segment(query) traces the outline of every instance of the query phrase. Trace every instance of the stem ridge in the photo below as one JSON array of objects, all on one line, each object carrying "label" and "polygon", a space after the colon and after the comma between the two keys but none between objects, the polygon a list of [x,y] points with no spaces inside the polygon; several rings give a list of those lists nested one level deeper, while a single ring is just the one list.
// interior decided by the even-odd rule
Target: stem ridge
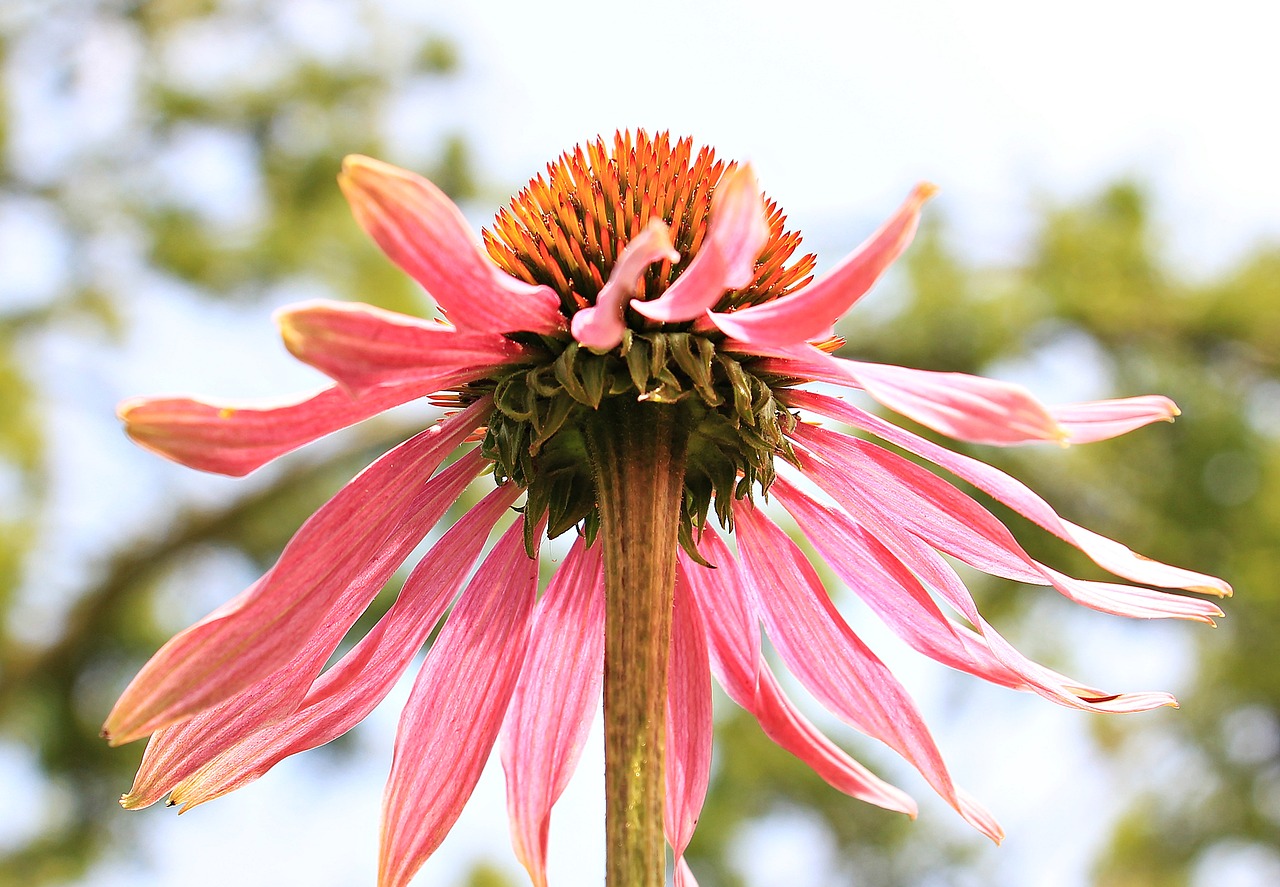
[{"label": "stem ridge", "polygon": [[689,430],[678,404],[640,403],[625,396],[603,401],[586,428],[586,442],[596,486],[606,586],[606,623],[604,692],[606,791],[607,887],[663,887],[665,880],[665,847],[663,838],[665,731],[667,676],[676,555]]}]

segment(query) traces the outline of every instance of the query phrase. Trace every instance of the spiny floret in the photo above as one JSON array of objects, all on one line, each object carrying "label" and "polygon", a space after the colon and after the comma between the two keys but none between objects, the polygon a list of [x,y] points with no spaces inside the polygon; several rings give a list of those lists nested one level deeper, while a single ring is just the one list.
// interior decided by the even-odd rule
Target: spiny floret
[{"label": "spiny floret", "polygon": [[[642,131],[617,133],[611,149],[602,139],[574,149],[547,166],[547,176],[538,175],[498,214],[492,230],[483,231],[485,245],[492,259],[510,274],[528,282],[550,286],[560,294],[566,317],[594,303],[622,249],[654,218],[668,224],[680,261],[655,263],[646,274],[639,297],[656,299],[695,257],[707,230],[712,194],[725,172],[736,165],[717,160],[712,149],[703,147],[694,156],[691,138],[672,140],[665,131],[653,137]],[[785,216],[773,201],[766,201],[770,237],[757,262],[755,277],[747,287],[727,293],[716,310],[747,306],[779,298],[811,280],[815,259],[810,253],[790,261],[801,240],[798,233],[785,230]]]}]

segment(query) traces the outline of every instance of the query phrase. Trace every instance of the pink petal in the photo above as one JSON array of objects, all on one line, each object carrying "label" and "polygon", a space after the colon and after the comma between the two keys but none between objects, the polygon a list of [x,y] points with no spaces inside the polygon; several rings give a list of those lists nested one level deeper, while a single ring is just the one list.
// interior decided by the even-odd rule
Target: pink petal
[{"label": "pink petal", "polygon": [[831,271],[812,284],[782,298],[729,313],[711,313],[711,319],[719,329],[732,338],[756,345],[783,346],[826,337],[836,320],[842,316],[871,288],[881,275],[906,248],[914,237],[923,205],[937,190],[935,186],[925,183],[917,186],[898,210],[881,228]]},{"label": "pink petal", "polygon": [[397,265],[422,285],[456,327],[466,331],[499,333],[521,331],[549,334],[565,329],[558,296],[549,287],[529,284],[505,274],[485,255],[464,217],[451,200],[430,181],[405,170],[358,154],[345,157],[339,183],[358,222]]},{"label": "pink petal", "polygon": [[565,788],[578,763],[601,694],[604,648],[604,595],[600,545],[587,549],[579,537],[537,606],[527,655],[502,727],[502,760],[506,776],[508,812],[514,849],[535,887],[546,887],[546,856],[551,809]]},{"label": "pink petal", "polygon": [[438,391],[482,376],[494,368],[522,359],[527,349],[499,333],[463,333],[449,326],[356,303],[317,301],[291,306],[275,313],[287,349],[301,361],[315,367],[357,394],[385,385],[429,385]]},{"label": "pink petal", "polygon": [[728,169],[718,184],[712,197],[711,216],[706,237],[690,264],[659,298],[652,301],[632,300],[631,307],[652,320],[671,323],[693,320],[715,306],[726,291],[747,287],[754,277],[756,260],[768,241],[770,231],[763,199],[753,172],[749,164]]},{"label": "pink petal", "polygon": [[715,569],[709,569],[696,564],[681,551],[678,557],[679,581],[697,602],[707,630],[713,665],[717,665],[717,677],[728,695],[741,706],[749,710],[763,662],[761,649],[759,618],[754,605],[746,592],[746,580],[737,561],[717,534],[709,527],[704,529],[698,547],[701,554]]},{"label": "pink petal", "polygon": [[580,310],[573,315],[571,326],[573,337],[585,346],[603,352],[617,347],[622,341],[626,327],[624,320],[627,301],[636,293],[650,264],[663,260],[675,262],[681,257],[672,244],[669,227],[655,218],[623,249],[594,305]]},{"label": "pink petal", "polygon": [[941,663],[1004,686],[1016,687],[1024,685],[1021,677],[1012,672],[995,657],[982,639],[946,617],[921,583],[875,536],[856,524],[846,514],[819,504],[779,476],[769,491],[792,515],[806,537],[829,566],[888,626],[914,649]]},{"label": "pink petal", "polygon": [[[1084,711],[1131,712],[1177,703],[1167,693],[1108,694],[1066,678],[1024,657],[982,618],[959,577],[935,552],[899,531],[893,514],[886,518],[864,511],[857,512],[905,558],[900,561],[876,536],[857,526],[844,514],[821,506],[780,478],[771,489],[796,520],[828,564],[889,625],[913,647],[939,661],[1004,686],[1029,689],[1057,703]],[[979,633],[954,625],[940,613],[917,577],[924,578],[975,625]]]},{"label": "pink petal", "polygon": [[870,396],[891,409],[951,437],[977,443],[1008,445],[1039,441],[1061,441],[1064,433],[1050,413],[1021,386],[961,373],[942,373],[891,366],[849,361],[851,374]]},{"label": "pink petal", "polygon": [[384,798],[378,885],[382,887],[404,887],[446,836],[471,794],[495,742],[524,661],[538,580],[536,558],[526,557],[520,519],[503,535],[450,615],[431,650],[402,713],[391,770]]},{"label": "pink petal", "polygon": [[125,743],[187,718],[223,700],[287,664],[315,633],[330,625],[348,593],[364,601],[361,610],[471,479],[461,472],[460,486],[422,483],[487,414],[490,405],[481,401],[394,449],[363,471],[301,526],[272,569],[246,591],[166,643],[138,673],[112,709],[103,730],[113,744]]},{"label": "pink petal", "polygon": [[698,883],[688,866],[686,861],[682,856],[677,859],[675,866],[674,887],[698,887]]},{"label": "pink petal", "polygon": [[867,394],[885,406],[936,431],[958,439],[977,443],[1007,445],[1044,441],[1065,442],[1067,431],[1060,427],[1049,411],[1021,386],[961,373],[945,373],[839,359],[806,344],[785,349],[754,349],[750,343],[730,342],[727,347],[771,357],[760,365],[760,370],[862,388]]},{"label": "pink petal", "polygon": [[791,388],[787,394],[787,403],[854,425],[946,469],[1080,550],[1110,572],[1132,581],[1165,588],[1178,588],[1220,595],[1231,595],[1231,586],[1219,579],[1161,563],[1135,553],[1123,545],[1063,519],[1041,498],[1022,483],[994,467],[973,458],[956,453],[904,430],[839,399]]},{"label": "pink petal", "polygon": [[214,403],[188,398],[130,398],[116,408],[127,434],[141,446],[168,459],[199,470],[233,476],[243,476],[275,458],[323,436],[438,390],[434,383],[416,383],[378,389],[357,398],[335,386],[297,402]]},{"label": "pink petal", "polygon": [[1180,413],[1174,402],[1164,396],[1150,395],[1057,406],[1050,409],[1056,420],[1066,430],[1069,443],[1085,443],[1109,439],[1158,421],[1172,422]]},{"label": "pink petal", "polygon": [[678,581],[675,589],[670,649],[667,704],[664,829],[667,841],[672,848],[678,872],[702,808],[709,782],[712,742],[711,686],[706,633],[696,600],[687,586]]},{"label": "pink petal", "polygon": [[864,441],[810,426],[797,426],[794,434],[831,466],[825,466],[801,457],[804,468],[853,513],[861,515],[868,509],[883,516],[885,524],[903,527],[929,545],[993,575],[1033,584],[1052,585],[1071,600],[1114,614],[1143,618],[1173,617],[1193,619],[1211,624],[1222,611],[1211,602],[1146,589],[1078,580],[1053,571],[1031,558],[997,519],[970,498],[926,469]]},{"label": "pink petal", "polygon": [[[160,731],[152,737],[132,792],[121,802],[129,808],[151,805],[172,788],[172,803],[183,805],[180,813],[255,781],[285,757],[328,743],[361,721],[383,699],[412,660],[469,574],[494,524],[521,493],[513,484],[496,489],[452,526],[410,573],[396,602],[363,639],[311,685],[302,699],[273,717],[260,711],[256,720],[246,715],[255,695],[269,693],[276,674],[186,722]],[[332,651],[314,661],[317,644],[309,643],[306,651],[287,668],[322,666]]]},{"label": "pink petal", "polygon": [[754,716],[769,739],[805,763],[834,788],[857,799],[915,817],[917,808],[914,801],[902,791],[884,782],[834,744],[799,712],[783,691],[760,653],[758,621],[737,563],[713,531],[706,530],[700,547],[702,555],[717,568],[713,570],[697,565],[681,552],[678,567],[680,580],[698,602],[707,632],[712,670],[730,698]]},{"label": "pink petal", "polygon": [[747,583],[776,649],[793,673],[830,711],[858,729],[886,743],[920,771],[939,794],[976,827],[998,842],[1002,835],[985,814],[962,804],[947,769],[914,703],[887,667],[868,649],[841,618],[809,562],[784,533],[744,500],[734,502],[734,514]]}]

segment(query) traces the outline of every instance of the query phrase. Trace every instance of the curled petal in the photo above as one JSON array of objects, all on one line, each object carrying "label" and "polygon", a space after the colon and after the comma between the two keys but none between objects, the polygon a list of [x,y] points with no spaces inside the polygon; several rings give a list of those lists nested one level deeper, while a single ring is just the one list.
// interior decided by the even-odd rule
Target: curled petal
[{"label": "curled petal", "polygon": [[684,857],[680,856],[675,864],[674,887],[698,887],[698,884]]},{"label": "curled petal", "polygon": [[116,410],[130,438],[144,448],[180,464],[203,471],[240,477],[284,454],[321,437],[438,390],[435,383],[413,383],[378,389],[357,398],[335,385],[298,402],[232,402],[214,403],[188,398],[132,398],[121,403]]},{"label": "curled petal", "polygon": [[861,388],[879,403],[929,428],[957,439],[983,444],[1010,445],[1044,441],[1066,442],[1067,433],[1048,410],[1020,385],[959,373],[937,372],[839,359],[808,345],[754,351],[751,343],[731,343],[745,351],[764,354],[770,358],[762,362],[760,370]]},{"label": "curled petal", "polygon": [[463,330],[500,333],[522,331],[550,334],[565,328],[558,295],[548,287],[524,283],[499,270],[481,250],[468,223],[453,202],[430,181],[405,170],[358,154],[345,157],[339,183],[358,222],[396,264],[422,285],[454,325]]},{"label": "curled petal", "polygon": [[794,434],[831,466],[821,465],[801,455],[801,465],[850,511],[861,516],[880,515],[884,533],[894,533],[899,526],[934,548],[943,551],[980,570],[1009,579],[1041,585],[1051,585],[1068,598],[1106,612],[1142,618],[1172,617],[1193,619],[1209,623],[1222,612],[1213,602],[1144,589],[1073,579],[1048,568],[1031,558],[994,516],[956,488],[916,464],[862,440],[811,427],[797,426]]},{"label": "curled petal", "polygon": [[624,247],[594,305],[580,310],[572,317],[571,330],[575,339],[588,347],[602,352],[610,350],[622,343],[625,327],[624,318],[627,301],[635,294],[649,265],[664,259],[673,262],[679,261],[679,254],[673,247],[669,228],[660,220],[655,219]]},{"label": "curled petal", "polygon": [[1059,424],[1066,430],[1068,443],[1085,443],[1109,439],[1158,421],[1171,422],[1181,413],[1171,399],[1157,395],[1149,395],[1082,403],[1051,407],[1050,411]]},{"label": "curled petal", "polygon": [[361,304],[330,301],[317,301],[286,307],[274,315],[287,349],[298,359],[318,369],[358,395],[378,386],[411,384],[430,385],[437,391],[487,374],[492,369],[522,359],[527,349],[499,333],[464,333],[449,326]]},{"label": "curled petal", "polygon": [[961,373],[944,373],[849,361],[850,373],[870,396],[891,409],[951,437],[976,443],[1007,445],[1038,441],[1063,441],[1065,433],[1045,407],[1021,386]]},{"label": "curled petal", "polygon": [[674,598],[669,661],[666,738],[664,830],[675,857],[677,873],[684,862],[683,856],[694,831],[705,797],[709,781],[712,744],[711,686],[706,633],[696,600],[687,586],[677,581]]},{"label": "curled petal", "polygon": [[367,468],[302,525],[271,570],[241,595],[168,641],[138,673],[117,702],[102,729],[113,745],[125,743],[187,718],[223,700],[287,664],[330,621],[352,587],[369,600],[463,488],[446,488],[422,483],[479,423],[490,407],[483,400],[395,448]]},{"label": "curled petal", "polygon": [[728,313],[711,312],[711,320],[719,329],[732,338],[756,345],[784,346],[826,337],[834,323],[856,303],[906,248],[914,237],[923,205],[938,190],[932,184],[922,183],[916,187],[898,210],[881,228],[831,271],[812,284],[782,298]]},{"label": "curled petal", "polygon": [[763,198],[750,165],[745,164],[726,171],[713,194],[709,227],[703,244],[686,269],[659,298],[652,301],[632,300],[631,305],[636,311],[652,320],[663,322],[680,322],[699,318],[716,304],[726,291],[746,287],[754,277],[756,260],[768,241],[769,229]]},{"label": "curled petal", "polygon": [[946,617],[923,585],[873,534],[866,531],[842,512],[823,506],[797,489],[784,478],[778,477],[770,491],[795,519],[805,536],[846,585],[874,611],[879,618],[914,649],[942,663],[998,684],[1012,687],[1021,686],[1024,681],[997,660],[983,640]]},{"label": "curled petal", "polygon": [[1164,588],[1178,588],[1223,596],[1231,595],[1231,587],[1220,579],[1158,562],[1134,552],[1122,544],[1063,519],[1040,497],[1024,484],[996,468],[978,460],[954,452],[909,432],[839,399],[811,392],[793,389],[787,393],[788,404],[840,420],[873,434],[949,471],[1083,552],[1105,569],[1128,580]]},{"label": "curled petal", "polygon": [[963,803],[919,712],[892,672],[872,653],[841,618],[809,562],[788,537],[745,500],[734,502],[734,513],[747,584],[773,643],[791,671],[826,708],[854,727],[886,743],[920,771],[939,794],[970,822],[998,843],[1003,835],[981,808]]},{"label": "curled petal", "polygon": [[[473,567],[493,526],[520,493],[513,485],[503,485],[463,516],[428,552],[409,575],[395,603],[362,640],[313,683],[283,718],[259,711],[256,722],[245,717],[256,696],[271,692],[276,675],[186,722],[160,731],[152,738],[132,792],[122,802],[126,807],[145,806],[172,789],[171,802],[182,805],[181,812],[254,782],[284,758],[329,742],[360,722],[384,698],[418,652]],[[303,661],[301,656],[289,668],[296,668]],[[206,729],[198,733],[194,728],[203,723]],[[330,651],[316,663],[322,666]]]},{"label": "curled petal", "polygon": [[750,601],[737,562],[712,530],[704,531],[700,553],[717,568],[713,570],[694,563],[681,551],[678,566],[680,580],[698,602],[707,632],[711,669],[729,697],[756,718],[762,730],[774,742],[803,762],[832,787],[854,798],[915,817],[916,803],[902,791],[878,778],[837,746],[801,714],[784,692],[760,654],[758,618]]},{"label": "curled petal", "polygon": [[378,884],[382,887],[404,887],[443,840],[474,789],[500,729],[524,659],[537,587],[537,560],[525,555],[522,519],[505,532],[450,615],[428,655],[401,716],[391,770],[384,797]]},{"label": "curled petal", "polygon": [[546,858],[551,809],[565,788],[578,763],[601,692],[604,648],[604,595],[600,545],[587,549],[579,537],[536,608],[528,653],[502,727],[502,761],[506,777],[508,811],[515,853],[529,873],[533,887],[546,887]]},{"label": "curled petal", "polygon": [[[842,513],[820,505],[780,478],[776,483],[776,495],[797,520],[805,534],[842,579],[880,615],[884,622],[916,649],[944,663],[1002,685],[1031,690],[1061,705],[1088,711],[1131,712],[1177,703],[1168,693],[1108,694],[1067,678],[1023,656],[982,618],[959,577],[935,552],[894,528],[895,515],[883,520],[868,511],[857,512],[876,529],[869,534]],[[977,633],[946,620],[921,583],[922,578],[934,587],[978,629]],[[890,547],[901,553],[901,561]]]}]

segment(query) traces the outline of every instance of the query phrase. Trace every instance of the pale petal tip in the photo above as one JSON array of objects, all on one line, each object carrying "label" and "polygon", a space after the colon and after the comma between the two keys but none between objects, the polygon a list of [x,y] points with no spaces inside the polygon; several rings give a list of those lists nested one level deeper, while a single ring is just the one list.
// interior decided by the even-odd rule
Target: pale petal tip
[{"label": "pale petal tip", "polygon": [[356,175],[362,171],[369,170],[378,172],[390,165],[369,156],[360,154],[348,154],[342,159],[340,177]]},{"label": "pale petal tip", "polygon": [[136,410],[145,404],[147,399],[142,397],[130,397],[119,402],[116,407],[116,415],[119,420],[127,426],[130,424],[130,415]]},{"label": "pale petal tip", "polygon": [[922,204],[936,195],[940,191],[940,187],[933,183],[925,181],[917,184],[913,191],[912,197],[918,204]]},{"label": "pale petal tip", "polygon": [[118,747],[127,743],[120,738],[119,731],[113,728],[113,720],[109,717],[108,721],[104,724],[99,733],[100,738],[106,741],[109,747]]},{"label": "pale petal tip", "polygon": [[272,319],[276,324],[286,350],[296,357],[300,355],[303,351],[304,338],[302,332],[298,329],[294,313],[288,309],[280,309],[273,313]]}]

